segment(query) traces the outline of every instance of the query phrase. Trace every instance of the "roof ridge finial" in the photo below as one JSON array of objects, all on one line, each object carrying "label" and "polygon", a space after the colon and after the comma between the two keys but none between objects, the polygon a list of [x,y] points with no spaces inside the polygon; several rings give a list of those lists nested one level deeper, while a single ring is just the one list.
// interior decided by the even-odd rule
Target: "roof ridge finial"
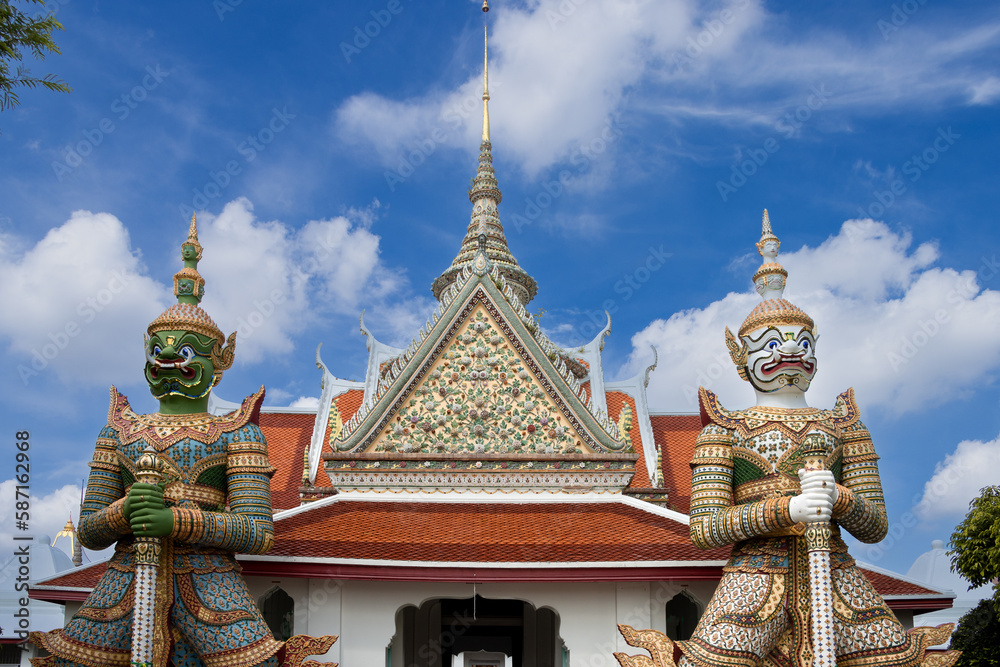
[{"label": "roof ridge finial", "polygon": [[483,73],[484,85],[483,100],[484,104],[482,141],[486,142],[490,142],[490,131],[488,103],[490,99],[488,88],[488,49],[487,28],[486,13],[489,11],[488,0],[483,0],[482,10],[484,14],[484,68]]}]

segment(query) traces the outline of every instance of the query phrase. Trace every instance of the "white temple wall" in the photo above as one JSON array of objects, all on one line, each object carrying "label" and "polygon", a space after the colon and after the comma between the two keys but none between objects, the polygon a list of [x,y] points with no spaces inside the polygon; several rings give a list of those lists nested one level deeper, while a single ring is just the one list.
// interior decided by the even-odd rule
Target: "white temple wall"
[{"label": "white temple wall", "polygon": [[610,667],[617,664],[612,655],[617,646],[616,616],[618,605],[616,583],[559,583],[531,582],[527,583],[502,583],[478,585],[477,590],[482,597],[526,600],[537,608],[550,607],[559,615],[559,635],[570,653],[571,664],[583,667]]},{"label": "white temple wall", "polygon": [[[680,582],[568,583],[529,582],[525,583],[484,583],[475,585],[475,593],[484,598],[525,600],[537,608],[550,607],[559,615],[559,635],[569,651],[574,667],[612,667],[617,664],[611,654],[615,651],[636,652],[624,643],[617,630],[617,623],[626,623],[638,629],[652,628],[663,631],[666,624],[664,606],[676,593],[686,590],[703,609],[714,589],[714,582]],[[473,595],[473,585],[464,583],[349,581],[315,579],[305,580],[250,577],[247,584],[256,599],[277,583],[295,600],[295,632],[314,635],[337,634],[340,638],[325,658],[346,667],[363,667],[385,664],[385,650],[396,632],[396,614],[405,605],[418,606],[428,599],[445,598],[466,599]],[[400,651],[394,651],[394,661]]]},{"label": "white temple wall", "polygon": [[[294,634],[305,634],[316,636],[327,634],[340,635],[342,600],[341,602],[342,581],[331,579],[276,578],[264,577],[246,577],[249,591],[253,597],[257,601],[275,585],[280,586],[294,601]],[[341,640],[338,640],[324,657],[329,661],[338,662],[341,654]]]},{"label": "white temple wall", "polygon": [[471,596],[473,586],[459,583],[407,582],[379,582],[350,580],[342,583],[342,603],[344,611],[341,622],[340,640],[341,650],[341,667],[380,665],[385,664],[385,650],[396,631],[396,615],[399,609],[407,605],[419,606],[426,599],[444,597],[462,598]]}]

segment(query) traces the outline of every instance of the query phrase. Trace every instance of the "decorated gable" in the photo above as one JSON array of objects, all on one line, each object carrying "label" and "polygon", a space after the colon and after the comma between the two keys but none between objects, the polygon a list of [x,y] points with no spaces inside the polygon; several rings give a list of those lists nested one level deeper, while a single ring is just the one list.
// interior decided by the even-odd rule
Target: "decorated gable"
[{"label": "decorated gable", "polygon": [[550,382],[511,333],[510,325],[496,314],[494,304],[478,299],[452,328],[436,356],[429,360],[419,382],[401,399],[399,409],[365,451],[381,452],[522,453],[593,454],[594,447],[583,442],[591,439],[579,426],[554,394]]},{"label": "decorated gable", "polygon": [[450,304],[444,304],[424,337],[409,348],[408,357],[394,362],[375,404],[350,422],[331,453],[324,456],[335,488],[402,487],[494,487],[545,486],[622,489],[633,474],[635,457],[628,442],[618,436],[618,428],[603,415],[595,414],[586,402],[587,395],[555,347],[539,332],[536,321],[502,291],[504,279],[496,273],[469,274],[455,286]]}]

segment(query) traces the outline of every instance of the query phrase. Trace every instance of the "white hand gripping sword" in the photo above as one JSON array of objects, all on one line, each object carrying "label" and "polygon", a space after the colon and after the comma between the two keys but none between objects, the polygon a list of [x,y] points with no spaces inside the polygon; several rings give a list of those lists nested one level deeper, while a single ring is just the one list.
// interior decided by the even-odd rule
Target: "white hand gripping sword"
[{"label": "white hand gripping sword", "polygon": [[[807,548],[810,579],[810,599],[813,660],[813,667],[836,667],[835,642],[832,602],[833,595],[830,562],[830,546],[832,531],[829,521],[808,523],[805,535]],[[827,452],[822,436],[808,436],[803,444],[803,451],[805,468],[813,470],[825,470]]]}]

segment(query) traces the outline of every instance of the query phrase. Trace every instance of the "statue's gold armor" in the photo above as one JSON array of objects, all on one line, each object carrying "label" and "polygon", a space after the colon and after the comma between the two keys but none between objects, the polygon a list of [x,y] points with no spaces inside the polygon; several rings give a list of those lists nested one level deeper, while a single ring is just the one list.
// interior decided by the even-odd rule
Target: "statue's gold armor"
[{"label": "statue's gold armor", "polygon": [[719,405],[716,396],[703,388],[700,395],[703,429],[698,437],[693,462],[690,533],[694,543],[704,548],[735,545],[718,588],[690,640],[678,642],[685,657],[681,664],[705,666],[810,665],[812,661],[809,580],[804,524],[792,522],[789,509],[790,499],[800,493],[797,471],[803,467],[802,446],[806,436],[821,437],[827,451],[826,468],[834,473],[840,495],[833,509],[831,554],[837,663],[841,666],[887,665],[902,666],[918,665],[923,655],[925,640],[908,634],[848,554],[839,532],[842,527],[863,542],[876,542],[885,537],[887,522],[876,456],[869,433],[860,420],[851,390],[839,396],[834,410],[758,407],[730,412]]},{"label": "statue's gold armor", "polygon": [[157,613],[153,639],[159,654],[155,663],[215,667],[279,664],[276,656],[283,644],[273,638],[241,576],[233,552],[265,553],[273,541],[269,481],[271,473],[266,446],[256,421],[264,389],[246,400],[239,411],[225,417],[202,415],[136,415],[125,398],[113,389],[109,420],[97,442],[80,523],[80,542],[94,550],[117,544],[106,574],[65,629],[32,638],[54,655],[35,664],[108,666],[129,665],[135,590],[134,539],[121,510],[127,490],[136,477],[135,461],[150,444],[166,466],[165,500],[177,515],[171,535],[163,540],[155,605]]}]

